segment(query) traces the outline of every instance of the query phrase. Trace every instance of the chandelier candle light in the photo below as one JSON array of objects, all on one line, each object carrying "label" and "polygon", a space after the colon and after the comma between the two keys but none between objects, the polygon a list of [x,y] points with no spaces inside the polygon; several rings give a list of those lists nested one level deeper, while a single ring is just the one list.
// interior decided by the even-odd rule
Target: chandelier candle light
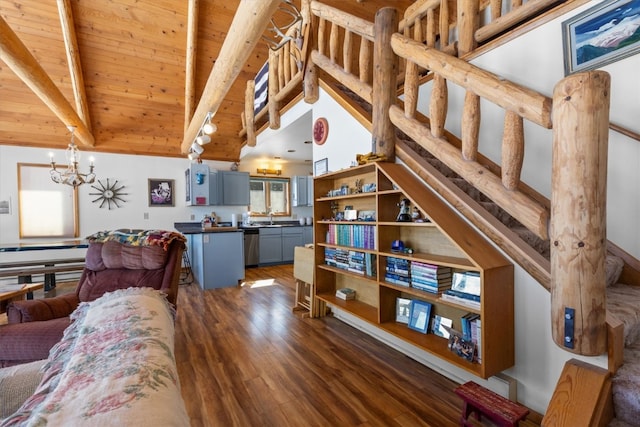
[{"label": "chandelier candle light", "polygon": [[75,126],[67,126],[67,127],[71,133],[71,140],[66,151],[67,166],[66,170],[62,171],[57,170],[56,165],[53,159],[53,153],[49,153],[52,170],[50,172],[51,179],[56,183],[66,184],[74,187],[75,188],[85,183],[90,184],[95,181],[94,166],[94,160],[92,156],[90,159],[89,174],[81,174],[78,169],[78,164],[80,160],[80,152],[74,142],[74,136]]}]

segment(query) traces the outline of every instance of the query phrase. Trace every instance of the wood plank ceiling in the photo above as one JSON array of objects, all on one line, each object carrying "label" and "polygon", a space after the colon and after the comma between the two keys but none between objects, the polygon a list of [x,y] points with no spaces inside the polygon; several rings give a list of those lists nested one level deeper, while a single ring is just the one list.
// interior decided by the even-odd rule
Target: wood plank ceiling
[{"label": "wood plank ceiling", "polygon": [[[78,144],[82,151],[185,157],[180,148],[185,132],[185,86],[189,0],[117,0],[106,1],[84,0],[24,0],[20,1],[0,0],[0,16],[28,49],[69,103],[76,108],[71,73],[69,68],[58,5],[65,3],[69,6],[72,19],[70,25],[76,36],[87,102],[88,126],[95,140],[94,147]],[[69,141],[69,133],[66,126],[5,62],[0,61],[0,145],[65,149]],[[240,115],[244,108],[244,91],[247,80],[252,79],[268,57],[268,47],[260,40],[225,96],[213,120],[219,129],[201,157],[210,160],[238,161],[244,139],[239,136],[241,125]],[[241,0],[190,0],[197,5],[198,15],[194,86],[197,105]],[[413,0],[323,0],[328,4],[360,17],[373,21],[376,10],[386,5],[396,7],[402,12]],[[301,0],[293,0],[299,6]]]}]

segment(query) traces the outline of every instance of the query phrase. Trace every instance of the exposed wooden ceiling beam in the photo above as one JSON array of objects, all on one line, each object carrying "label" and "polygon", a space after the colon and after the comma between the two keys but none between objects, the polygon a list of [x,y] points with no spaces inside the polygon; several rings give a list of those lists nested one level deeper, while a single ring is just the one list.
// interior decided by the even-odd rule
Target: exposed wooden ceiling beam
[{"label": "exposed wooden ceiling beam", "polygon": [[16,74],[52,111],[66,126],[76,126],[75,137],[83,144],[89,146],[95,146],[95,141],[93,136],[82,120],[43,68],[2,17],[0,17],[0,57]]},{"label": "exposed wooden ceiling beam", "polygon": [[195,106],[195,87],[196,65],[197,44],[198,26],[198,15],[199,13],[198,0],[189,0],[188,5],[188,18],[187,37],[186,60],[185,97],[185,121],[184,128],[186,133],[191,120]]},{"label": "exposed wooden ceiling beam", "polygon": [[82,68],[72,12],[70,0],[57,0],[58,9],[61,23],[61,27],[66,49],[66,53],[71,76],[71,80],[76,106],[76,111],[80,116],[88,130],[91,131],[91,123],[84,81]]},{"label": "exposed wooden ceiling beam", "polygon": [[241,0],[218,57],[211,72],[196,110],[185,134],[181,147],[181,153],[187,154],[208,112],[216,112],[225,96],[241,70],[267,26],[271,17],[276,10],[281,0],[263,0],[257,2],[253,0]]}]

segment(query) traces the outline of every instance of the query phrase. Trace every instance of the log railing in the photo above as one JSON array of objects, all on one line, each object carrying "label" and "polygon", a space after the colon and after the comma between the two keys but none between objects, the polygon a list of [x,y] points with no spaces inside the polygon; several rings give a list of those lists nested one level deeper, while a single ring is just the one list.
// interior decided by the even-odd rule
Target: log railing
[{"label": "log railing", "polygon": [[[388,49],[405,62],[405,101],[403,109],[398,99],[391,99],[386,119],[483,193],[541,239],[548,240],[553,230],[551,279],[553,330],[556,343],[572,352],[588,355],[600,354],[606,351],[605,318],[601,303],[604,299],[604,253],[597,240],[605,241],[604,227],[593,228],[595,223],[602,224],[603,183],[606,179],[606,165],[598,162],[606,151],[606,132],[602,128],[608,126],[608,103],[593,103],[595,99],[607,99],[608,74],[600,72],[584,73],[567,77],[556,86],[556,94],[553,99],[502,78],[428,45],[417,37],[423,31],[408,31],[409,37],[398,32],[388,37],[379,35],[394,25],[393,15],[378,11],[375,26],[313,1],[311,9],[318,20],[317,49],[311,51],[309,68],[317,66],[368,102],[377,104],[388,97],[379,80],[375,85],[364,71],[392,65],[383,49]],[[560,183],[553,193],[551,211],[555,213],[552,219],[548,209],[519,189],[525,149],[524,119],[545,129],[553,129],[554,140],[549,142],[560,155],[554,157],[554,183]],[[477,161],[481,120],[480,101],[498,106],[504,113],[501,147],[501,167],[496,174]],[[450,84],[458,85],[465,93],[460,119],[461,127],[460,146],[447,140],[445,125],[448,109]],[[428,70],[432,78],[429,91],[418,91],[419,80],[409,75],[419,69]],[[562,308],[573,307],[574,333],[570,338],[565,335]],[[427,93],[428,120],[420,120],[416,111],[419,94]],[[591,179],[569,188],[565,180],[578,177],[585,165],[589,166]],[[589,206],[580,213],[589,216],[576,218],[569,207],[578,200]],[[349,52],[355,38],[361,38],[358,62]],[[368,52],[371,41],[379,62],[371,65]],[[374,125],[371,139],[387,141],[387,136],[377,132]],[[396,80],[387,78],[386,85],[394,85]],[[600,111],[596,119],[588,111]],[[587,272],[582,265],[590,265],[594,268]],[[387,39],[387,46],[381,46],[380,40]],[[556,163],[556,158],[562,158],[562,165]],[[317,78],[317,72],[307,73]],[[570,285],[580,283],[580,288]]]},{"label": "log railing", "polygon": [[268,100],[267,105],[254,115],[255,80],[248,80],[245,95],[245,109],[241,115],[242,125],[240,136],[247,136],[247,146],[256,146],[256,124],[268,114],[269,127],[277,130],[280,126],[280,107],[282,102],[295,91],[300,91],[304,76],[304,67],[309,46],[310,26],[310,17],[308,13],[308,2],[303,2],[303,21],[302,30],[296,27],[289,28],[285,34],[292,38],[278,50],[269,50]]},{"label": "log railing", "polygon": [[[430,124],[420,123],[415,117],[418,88],[408,86],[419,83],[405,79],[405,93],[413,94],[405,102],[404,110],[397,105],[392,106],[389,113],[394,124],[466,180],[475,186],[530,230],[543,239],[548,239],[548,225],[549,215],[548,210],[519,191],[520,173],[524,158],[524,133],[523,120],[526,119],[547,129],[551,129],[551,99],[519,85],[506,81],[491,73],[399,34],[395,34],[391,40],[391,49],[407,62],[407,74],[414,66],[429,69],[433,75],[431,95],[428,103]],[[477,161],[480,123],[480,98],[495,104],[505,110],[502,147],[502,173],[499,177],[491,173]],[[461,120],[461,149],[447,142],[443,135],[449,98],[447,86],[451,83],[457,84],[466,91]]]}]

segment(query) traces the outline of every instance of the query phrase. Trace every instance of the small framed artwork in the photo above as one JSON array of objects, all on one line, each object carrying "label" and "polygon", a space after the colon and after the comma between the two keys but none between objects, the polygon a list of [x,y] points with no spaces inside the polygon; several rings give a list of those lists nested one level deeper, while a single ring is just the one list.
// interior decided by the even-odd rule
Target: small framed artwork
[{"label": "small framed artwork", "polygon": [[640,24],[640,0],[605,0],[562,23],[563,41],[565,64],[565,76],[580,71],[595,69],[640,52],[640,41],[635,30]]},{"label": "small framed artwork", "polygon": [[148,179],[149,193],[149,206],[174,206],[174,188],[175,190],[174,180],[166,179]]},{"label": "small framed artwork", "polygon": [[314,176],[317,176],[325,174],[328,172],[328,158],[325,158],[314,162]]},{"label": "small framed artwork", "polygon": [[396,300],[396,322],[405,324],[409,323],[411,300],[407,298],[398,297]]},{"label": "small framed artwork", "polygon": [[410,308],[410,317],[408,327],[419,332],[426,334],[428,329],[432,306],[431,304],[423,301],[416,300],[412,300]]}]

